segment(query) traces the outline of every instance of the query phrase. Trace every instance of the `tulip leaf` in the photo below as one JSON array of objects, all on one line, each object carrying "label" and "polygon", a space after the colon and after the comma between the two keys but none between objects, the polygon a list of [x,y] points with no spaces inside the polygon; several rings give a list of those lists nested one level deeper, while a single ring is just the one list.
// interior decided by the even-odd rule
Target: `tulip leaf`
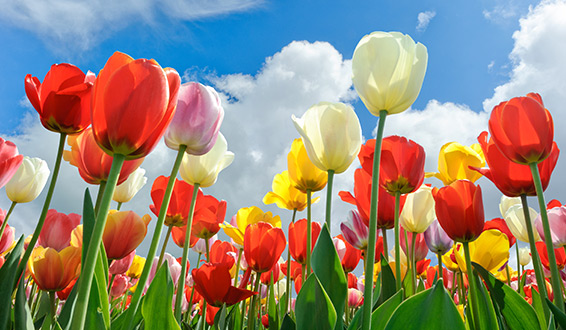
[{"label": "tulip leaf", "polygon": [[372,295],[373,304],[372,306],[372,310],[374,310],[378,305],[381,292],[381,275],[382,277],[381,271],[378,275]]},{"label": "tulip leaf", "polygon": [[[149,287],[146,294],[141,308],[144,321],[145,321],[144,329],[163,329],[167,330],[172,329],[181,329],[175,319],[172,307],[172,303],[174,287],[167,263],[166,262],[161,265]],[[139,290],[143,290],[143,288],[136,288]]]},{"label": "tulip leaf", "polygon": [[512,329],[536,329],[541,327],[535,311],[532,306],[513,289],[497,279],[480,265],[475,263],[474,262],[473,266],[483,279],[487,286],[492,300],[497,306],[508,327]]},{"label": "tulip leaf", "polygon": [[348,330],[355,330],[359,329],[362,325],[361,323],[362,321],[361,319],[363,315],[364,309],[365,308],[360,308],[354,315],[350,322],[349,327],[348,325]]},{"label": "tulip leaf", "polygon": [[546,299],[546,303],[549,307],[552,313],[553,313],[554,319],[559,326],[563,329],[566,329],[566,314],[563,312],[547,298]]},{"label": "tulip leaf", "polygon": [[413,278],[413,274],[414,272],[412,268],[409,268],[406,273],[404,279],[403,277],[402,286],[405,290],[407,295],[408,298],[416,293],[416,288],[414,287]]},{"label": "tulip leaf", "polygon": [[273,280],[273,272],[271,275],[271,279],[269,287],[268,308],[268,321],[269,326],[273,329],[279,329],[279,318],[278,311],[275,299]]},{"label": "tulip leaf", "polygon": [[17,290],[14,308],[14,317],[15,329],[29,330],[33,330],[35,329],[30,311],[28,305],[26,301],[26,293],[24,285],[24,281],[19,281],[18,289]]},{"label": "tulip leaf", "polygon": [[329,297],[336,312],[336,316],[337,322],[335,328],[341,330],[343,327],[342,322],[342,318],[345,308],[345,304],[348,294],[347,279],[342,267],[341,262],[334,245],[327,225],[325,224],[320,233],[315,246],[313,250],[311,262],[313,271],[322,286]]},{"label": "tulip leaf", "polygon": [[11,321],[11,316],[12,292],[16,282],[16,270],[18,266],[23,248],[24,240],[22,235],[14,248],[7,257],[3,265],[0,269],[0,287],[0,329],[4,329],[8,328]]},{"label": "tulip leaf", "polygon": [[[127,325],[124,325],[124,322],[128,322],[127,317],[127,312],[126,314],[125,312],[120,314],[117,318],[112,321],[111,325],[111,329],[125,329]],[[136,329],[137,325],[141,323],[143,319],[142,315],[141,310],[142,309],[138,308],[133,318],[132,325],[133,329]],[[145,301],[145,296],[141,296],[140,304],[143,304],[144,299]]]},{"label": "tulip leaf", "polygon": [[428,329],[443,330],[441,329],[452,330],[464,330],[465,326],[461,317],[453,301],[444,288],[442,281],[440,279],[433,288],[426,290],[411,297],[400,304],[391,317],[386,325],[385,329],[392,330],[396,329],[411,330],[422,329],[424,324]]},{"label": "tulip leaf", "polygon": [[285,316],[283,319],[280,330],[294,330],[296,329],[296,325],[292,318],[288,315],[290,314],[285,314]]},{"label": "tulip leaf", "polygon": [[279,322],[281,323],[288,310],[288,297],[286,292],[284,293],[283,293],[279,299],[279,311],[278,309],[279,317]]},{"label": "tulip leaf", "polygon": [[377,329],[381,330],[384,329],[391,316],[397,308],[403,301],[404,292],[402,288],[401,290],[391,297],[381,305],[372,313],[371,320],[371,329],[373,330]]},{"label": "tulip leaf", "polygon": [[381,260],[381,270],[380,274],[381,278],[381,291],[380,296],[378,300],[378,305],[381,305],[396,293],[396,283],[395,276],[389,264],[386,259],[382,257]]},{"label": "tulip leaf", "polygon": [[328,295],[315,274],[309,276],[307,280],[303,284],[297,297],[295,309],[296,317],[297,329],[310,329],[329,330],[334,329],[336,322],[336,312]]},{"label": "tulip leaf", "polygon": [[[82,256],[81,260],[86,260],[86,255],[94,227],[95,221],[95,217],[94,208],[91,196],[88,188],[85,190],[83,202],[83,218],[82,216],[83,224],[83,240],[82,245],[83,247],[82,252]],[[81,269],[83,268],[84,264],[81,264]]]},{"label": "tulip leaf", "polygon": [[[478,317],[480,324],[475,326],[478,329],[495,329],[500,328],[501,322],[500,318],[496,312],[495,313],[495,308],[487,292],[483,283],[479,277],[475,272],[473,278],[476,283],[475,288],[476,292],[476,296],[478,300],[476,303],[478,307]],[[471,290],[469,290],[468,295],[468,299],[470,299]],[[471,320],[471,316],[469,319]]]},{"label": "tulip leaf", "polygon": [[[540,295],[536,289],[532,288],[531,287],[532,302],[532,306],[534,309],[537,315],[541,328],[544,329],[550,327],[549,323],[546,319],[545,313],[541,300]],[[548,327],[547,326],[548,323]]]}]

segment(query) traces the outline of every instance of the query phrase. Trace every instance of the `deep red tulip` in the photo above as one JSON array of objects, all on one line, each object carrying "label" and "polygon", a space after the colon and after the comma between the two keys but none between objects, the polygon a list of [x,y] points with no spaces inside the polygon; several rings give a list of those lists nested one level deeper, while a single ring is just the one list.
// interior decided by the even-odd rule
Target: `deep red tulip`
[{"label": "deep red tulip", "polygon": [[277,261],[272,268],[268,271],[261,274],[260,279],[261,283],[265,285],[269,285],[271,281],[271,277],[273,273],[273,278],[274,284],[276,284],[281,274],[281,265]]},{"label": "deep red tulip", "polygon": [[47,129],[51,131],[70,134],[75,134],[80,132],[89,126],[91,122],[90,108],[91,96],[91,88],[96,76],[90,71],[85,75],[78,67],[65,63],[62,64],[54,64],[46,75],[42,84],[37,77],[34,77],[30,74],[26,75],[25,80],[25,88],[26,94],[30,102],[39,114],[42,125]]},{"label": "deep red tulip", "polygon": [[560,207],[564,205],[558,200],[554,199],[547,203],[546,209],[549,210],[555,207]]},{"label": "deep red tulip", "polygon": [[[535,196],[536,192],[529,166],[516,163],[507,159],[494,142],[493,138],[488,138],[488,133],[485,131],[478,136],[478,141],[481,146],[487,162],[488,168],[472,168],[491,180],[502,193],[510,197],[517,197],[522,195]],[[541,178],[543,190],[546,190],[550,180],[551,175],[556,165],[560,151],[554,141],[549,155],[546,159],[537,164]]]},{"label": "deep red tulip", "polygon": [[[293,259],[300,263],[304,265],[306,263],[307,247],[307,219],[301,219],[290,223],[288,228],[289,238],[289,246],[291,255]],[[321,230],[321,223],[313,222],[311,224],[311,254],[315,245]]]},{"label": "deep red tulip", "polygon": [[224,222],[227,204],[226,201],[219,201],[211,195],[203,195],[203,197],[198,200],[195,209],[191,232],[193,236],[203,239],[208,239],[210,238],[220,231],[220,225]]},{"label": "deep red tulip", "polygon": [[358,279],[354,273],[348,272],[350,273],[347,273],[348,288],[352,288],[357,289],[358,287]]},{"label": "deep red tulip", "polygon": [[91,114],[94,137],[103,150],[112,156],[116,153],[125,155],[127,160],[146,156],[158,143],[172,119],[177,101],[177,96],[181,81],[177,72],[173,69],[168,68],[164,69],[154,60],[140,59],[136,60],[125,54],[116,51],[108,60],[96,79],[92,94],[92,110]]},{"label": "deep red tulip", "polygon": [[15,144],[0,137],[0,188],[6,185],[17,171],[23,160],[23,155],[18,155],[18,150]]},{"label": "deep red tulip", "polygon": [[468,180],[457,180],[451,184],[440,189],[434,188],[433,193],[435,204],[436,215],[441,226],[449,237],[458,242],[474,241],[483,231],[484,223],[484,213],[481,188]]},{"label": "deep red tulip", "polygon": [[[353,271],[357,266],[362,256],[363,251],[356,248],[352,245],[346,241],[342,235],[339,235],[334,238],[341,240],[344,244],[345,248],[340,251],[337,249],[344,272],[348,273]],[[379,260],[380,256],[383,251],[383,243],[379,244],[379,238],[376,247],[376,259]],[[378,250],[380,245],[381,246],[380,252]]]},{"label": "deep red tulip", "polygon": [[192,274],[196,291],[203,296],[207,303],[212,306],[219,307],[223,305],[224,303],[229,306],[244,300],[257,293],[257,292],[239,288],[231,285],[230,268],[227,264],[222,264],[204,263],[199,269],[193,269]]},{"label": "deep red tulip", "polygon": [[511,232],[506,223],[504,219],[500,218],[496,218],[489,221],[485,222],[483,231],[485,231],[491,229],[496,229],[505,234],[508,238],[510,247],[511,247],[516,243],[516,239]]},{"label": "deep red tulip", "polygon": [[[547,251],[545,243],[540,241],[536,243],[536,248],[541,260],[542,265],[548,270],[550,269],[550,265]],[[566,262],[566,253],[562,247],[554,249],[556,259],[556,263],[559,271],[565,268]]]},{"label": "deep red tulip", "polygon": [[47,213],[44,225],[41,230],[38,240],[38,244],[46,248],[49,247],[59,251],[70,245],[71,237],[71,232],[80,224],[81,216],[74,213],[66,214],[58,212],[51,208]]},{"label": "deep red tulip", "polygon": [[489,129],[495,144],[504,155],[510,160],[516,163],[523,164],[537,163],[547,158],[551,152],[553,144],[554,132],[554,126],[552,118],[549,111],[544,106],[541,96],[535,93],[530,93],[523,97],[515,97],[508,101],[502,102],[493,108],[489,121]]},{"label": "deep red tulip", "polygon": [[[189,303],[189,305],[192,305],[197,303],[202,299],[204,299],[202,297],[196,289],[195,289],[193,293],[193,287],[187,286],[185,286],[185,290],[184,291],[186,299]],[[193,295],[192,297],[192,301],[190,301],[191,297],[191,293]]]},{"label": "deep red tulip", "polygon": [[[193,186],[181,180],[175,179],[175,182],[165,220],[165,225],[170,226],[183,226],[187,224],[188,216],[190,208],[190,203],[193,192]],[[151,190],[151,196],[154,204],[150,206],[151,211],[158,217],[169,178],[170,177],[160,176],[154,180]],[[203,194],[200,188],[197,194],[197,201],[202,198]]]},{"label": "deep red tulip", "polygon": [[244,236],[244,254],[249,267],[258,273],[266,272],[272,268],[274,264],[278,261],[287,243],[283,232],[281,228],[275,227],[268,223],[262,222],[248,225],[246,228]]}]

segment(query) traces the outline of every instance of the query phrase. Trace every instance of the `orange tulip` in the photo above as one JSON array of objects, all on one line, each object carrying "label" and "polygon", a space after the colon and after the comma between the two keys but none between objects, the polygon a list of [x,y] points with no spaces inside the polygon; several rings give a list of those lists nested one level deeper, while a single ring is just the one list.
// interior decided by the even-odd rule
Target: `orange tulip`
[{"label": "orange tulip", "polygon": [[73,246],[68,246],[59,252],[52,248],[45,248],[41,246],[37,246],[32,252],[28,264],[29,269],[35,282],[41,290],[50,291],[60,291],[67,287],[73,279],[77,278],[80,272],[81,254],[81,249]]},{"label": "orange tulip", "polygon": [[235,257],[237,256],[238,251],[232,244],[228,242],[223,242],[217,239],[210,248],[210,259],[209,257],[211,263],[220,263],[228,265],[231,269],[236,261]]},{"label": "orange tulip", "polygon": [[[165,226],[185,226],[188,220],[188,215],[190,208],[190,202],[193,192],[193,186],[181,180],[175,179],[175,182],[165,220]],[[169,178],[169,177],[161,176],[156,178],[151,189],[151,197],[154,203],[149,209],[158,217]],[[197,196],[197,201],[203,198],[203,192],[199,189]]]},{"label": "orange tulip", "polygon": [[[175,244],[181,248],[185,247],[184,246],[186,231],[186,226],[180,227],[173,226],[172,231],[171,230],[171,235]],[[192,248],[198,241],[200,239],[191,234],[189,245]]]},{"label": "orange tulip", "polygon": [[205,195],[197,201],[191,230],[191,235],[204,239],[209,239],[220,231],[220,225],[224,222],[227,204],[226,201],[219,201],[211,195]]},{"label": "orange tulip", "polygon": [[[296,261],[303,265],[306,263],[307,245],[307,219],[300,219],[300,220],[290,223],[288,228],[289,238],[289,247],[291,255]],[[316,242],[321,230],[321,226],[320,223],[312,222],[311,237],[311,253],[316,243]]]},{"label": "orange tulip", "polygon": [[168,68],[164,69],[154,60],[140,59],[136,60],[125,54],[116,51],[108,60],[96,79],[93,90],[92,99],[92,111],[91,116],[94,136],[97,142],[104,151],[111,155],[115,153],[122,154],[129,160],[146,156],[158,143],[173,117],[177,101],[177,96],[181,81],[177,72],[173,69]]},{"label": "orange tulip", "polygon": [[102,239],[105,247],[108,259],[121,259],[128,255],[141,244],[147,233],[147,227],[151,219],[149,215],[144,215],[142,218],[132,211],[111,211],[108,215],[107,222],[104,230]]},{"label": "orange tulip", "polygon": [[283,232],[281,228],[275,227],[268,223],[263,222],[259,222],[254,224],[250,224],[246,229],[244,237],[244,254],[247,262],[250,268],[258,273],[269,271],[279,259],[287,243]]},{"label": "orange tulip", "polygon": [[206,301],[210,306],[219,307],[224,304],[230,306],[248,298],[253,295],[257,294],[257,292],[239,288],[231,285],[230,266],[226,264],[219,263],[215,264],[211,263],[206,263],[197,269],[193,269],[192,274],[196,291],[203,296]]}]

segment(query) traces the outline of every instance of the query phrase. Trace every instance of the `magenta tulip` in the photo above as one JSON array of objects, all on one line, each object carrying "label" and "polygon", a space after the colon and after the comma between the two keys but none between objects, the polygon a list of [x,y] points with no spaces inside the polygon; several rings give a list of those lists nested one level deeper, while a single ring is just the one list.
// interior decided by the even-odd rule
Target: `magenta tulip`
[{"label": "magenta tulip", "polygon": [[368,240],[368,227],[364,223],[359,212],[356,210],[352,210],[348,215],[347,221],[340,224],[340,228],[344,239],[353,246],[360,250],[364,250],[367,248]]},{"label": "magenta tulip", "polygon": [[7,184],[8,182],[16,172],[23,160],[23,155],[18,155],[18,150],[15,144],[0,137],[0,188]]}]

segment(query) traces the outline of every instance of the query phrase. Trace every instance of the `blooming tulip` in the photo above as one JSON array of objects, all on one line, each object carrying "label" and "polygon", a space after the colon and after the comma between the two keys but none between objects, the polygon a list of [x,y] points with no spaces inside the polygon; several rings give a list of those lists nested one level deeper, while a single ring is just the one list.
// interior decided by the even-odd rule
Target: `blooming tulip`
[{"label": "blooming tulip", "polygon": [[224,111],[221,105],[220,98],[217,92],[212,87],[203,85],[196,82],[188,82],[180,86],[175,114],[164,136],[166,145],[171,149],[178,150],[180,145],[187,146],[186,153],[193,155],[203,155],[209,152],[215,144],[219,129],[224,117]]},{"label": "blooming tulip", "polygon": [[355,89],[367,108],[373,115],[378,116],[380,111],[385,110],[390,114],[403,112],[415,101],[420,91],[426,71],[428,56],[426,47],[420,43],[416,44],[410,36],[397,32],[374,32],[363,37],[357,45],[352,58],[352,78]]},{"label": "blooming tulip", "polygon": [[362,305],[364,300],[363,296],[363,292],[359,290],[351,288],[349,288],[348,291],[348,305],[351,309],[352,308],[358,307]]},{"label": "blooming tulip", "polygon": [[199,184],[202,188],[211,186],[216,182],[218,175],[221,171],[231,164],[234,158],[234,154],[227,150],[227,144],[226,140],[222,134],[218,132],[218,137],[212,149],[203,155],[197,156],[186,153],[184,155],[180,170],[180,174],[184,181],[192,185]]},{"label": "blooming tulip", "polygon": [[129,254],[121,259],[117,259],[112,261],[109,266],[109,274],[122,274],[126,272],[131,266],[136,255],[136,250],[134,250]]},{"label": "blooming tulip", "polygon": [[[479,264],[487,270],[493,273],[496,271],[508,261],[509,257],[509,242],[507,236],[498,230],[486,230],[480,234],[478,238],[473,242],[469,243],[470,255],[471,261]],[[460,251],[455,253],[456,259],[460,268],[463,272],[467,272],[466,263],[462,251],[464,249],[460,249]]]},{"label": "blooming tulip", "polygon": [[424,233],[425,242],[431,252],[435,254],[439,254],[444,255],[453,245],[453,241],[446,233],[440,225],[438,220],[434,220],[427,229]]},{"label": "blooming tulip", "polygon": [[145,285],[144,289],[144,293],[149,287],[156,274],[158,268],[159,268],[166,263],[169,269],[169,272],[173,283],[178,283],[181,273],[181,265],[173,256],[168,253],[164,253],[163,259],[163,263],[158,266],[159,259],[158,257],[154,257],[148,279],[148,281]]},{"label": "blooming tulip", "polygon": [[518,256],[520,264],[523,266],[524,266],[528,265],[531,261],[531,256],[529,248],[525,248],[519,248],[519,256]]},{"label": "blooming tulip", "polygon": [[219,307],[225,304],[228,306],[235,304],[258,293],[256,292],[231,286],[230,268],[229,266],[221,263],[205,263],[200,268],[191,270],[194,282],[195,288],[204,298],[209,305]]},{"label": "blooming tulip", "polygon": [[[288,230],[289,236],[289,247],[292,258],[303,265],[306,263],[307,249],[307,219],[301,219],[294,222],[290,222]],[[311,237],[311,253],[314,248],[322,227],[321,227],[320,223],[312,222]]]},{"label": "blooming tulip", "polygon": [[482,174],[470,168],[471,167],[479,168],[485,166],[486,161],[480,145],[478,144],[473,144],[470,146],[465,146],[457,142],[449,142],[441,147],[438,160],[438,173],[427,173],[427,177],[433,176],[441,180],[446,185],[448,185],[456,180],[463,179],[467,179],[474,182],[482,176]]},{"label": "blooming tulip", "polygon": [[327,174],[316,166],[309,158],[304,144],[302,139],[295,139],[292,144],[291,150],[288,154],[287,158],[289,178],[296,188],[305,194],[309,190],[313,192],[321,190],[327,185]]},{"label": "blooming tulip", "polygon": [[423,233],[434,220],[435,220],[436,216],[434,208],[434,199],[432,195],[432,188],[423,184],[418,190],[412,193],[408,194],[405,203],[403,210],[400,215],[400,225],[407,231],[415,233]]},{"label": "blooming tulip", "polygon": [[287,243],[283,232],[281,228],[275,227],[268,223],[263,222],[259,222],[254,224],[250,224],[246,229],[244,239],[244,254],[250,268],[258,273],[261,273],[270,270],[279,259]]},{"label": "blooming tulip", "polygon": [[[543,242],[536,242],[536,248],[538,253],[540,257],[540,260],[543,266],[548,270],[550,269],[550,263],[545,243]],[[556,260],[556,264],[559,270],[565,269],[566,261],[566,253],[563,248],[555,248],[554,252]]]},{"label": "blooming tulip", "polygon": [[[550,227],[551,237],[552,243],[555,248],[566,246],[566,206],[561,206],[552,208],[546,211],[547,213]],[[541,216],[539,214],[534,221],[534,223],[538,233],[543,240],[546,241],[543,229]]]},{"label": "blooming tulip", "polygon": [[[296,188],[290,179],[288,170],[287,170],[275,175],[272,184],[272,190],[265,195],[263,199],[264,204],[270,204],[275,203],[280,208],[291,210],[303,211],[307,206],[307,195]],[[319,198],[317,197],[311,201],[316,202]]]},{"label": "blooming tulip", "polygon": [[67,287],[72,280],[78,277],[80,272],[81,254],[81,249],[72,246],[68,246],[60,251],[49,247],[38,246],[34,249],[28,262],[29,270],[33,277],[34,281],[41,290],[50,291],[59,291]]},{"label": "blooming tulip", "polygon": [[126,272],[126,276],[137,279],[141,276],[141,273],[143,268],[145,264],[146,259],[137,255],[135,255],[133,260],[129,268]]},{"label": "blooming tulip", "polygon": [[[515,238],[523,242],[529,242],[529,239],[524,215],[523,206],[519,204],[517,204],[510,207],[507,211],[504,217],[506,223],[509,229]],[[537,216],[537,212],[533,209],[529,207],[530,220],[532,223]],[[533,230],[535,242],[541,240],[537,232]]]},{"label": "blooming tulip", "polygon": [[450,238],[458,242],[467,242],[475,240],[481,234],[484,224],[484,214],[482,196],[480,187],[467,180],[457,180],[451,184],[442,188],[433,190],[433,195],[435,202],[435,210],[440,224]]},{"label": "blooming tulip", "polygon": [[231,223],[221,225],[225,232],[233,241],[236,246],[243,247],[244,243],[244,236],[246,229],[249,225],[261,222],[265,222],[269,223],[275,227],[281,227],[281,220],[279,216],[273,216],[271,212],[263,212],[259,207],[253,206],[239,209],[236,215],[231,219]]},{"label": "blooming tulip", "polygon": [[111,211],[108,216],[102,239],[108,259],[121,259],[129,254],[139,246],[147,233],[147,226],[151,219],[149,215],[144,215],[142,218],[132,211]]},{"label": "blooming tulip", "polygon": [[516,163],[523,164],[537,163],[545,159],[549,156],[553,145],[554,131],[554,126],[552,118],[549,111],[544,107],[542,99],[540,95],[535,93],[530,93],[524,97],[515,97],[508,101],[502,102],[493,108],[489,121],[489,129],[495,144],[505,157]]},{"label": "blooming tulip", "polygon": [[201,199],[197,201],[196,209],[193,217],[193,221],[191,230],[191,234],[199,238],[206,239],[210,238],[220,231],[220,226],[224,221],[227,204],[225,200],[219,201],[211,195],[204,195]]},{"label": "blooming tulip", "polygon": [[224,242],[217,240],[210,248],[210,254],[209,258],[211,263],[222,263],[228,265],[231,269],[236,261],[233,256],[234,255],[230,252],[237,253],[237,249],[233,245],[228,242]]},{"label": "blooming tulip", "polygon": [[130,174],[126,180],[117,186],[114,192],[113,196],[113,200],[119,203],[125,203],[130,201],[139,191],[147,182],[147,177],[145,177],[146,170],[138,167],[135,171]]},{"label": "blooming tulip", "polygon": [[95,75],[89,71],[86,75],[77,67],[70,64],[65,63],[61,64],[54,64],[46,75],[42,84],[39,79],[29,74],[25,76],[25,88],[26,94],[30,102],[39,114],[42,125],[47,129],[51,131],[69,134],[75,134],[80,132],[89,126],[91,122],[90,112],[91,92],[92,85],[95,79]]},{"label": "blooming tulip", "polygon": [[[186,225],[182,227],[174,226],[173,226],[171,230],[171,236],[175,244],[181,248],[183,248],[185,243],[186,229]],[[195,245],[200,239],[191,234],[190,238],[189,239],[189,247],[194,247]],[[202,250],[204,251],[204,242],[202,246],[203,246]]]},{"label": "blooming tulip", "polygon": [[347,221],[340,223],[340,228],[343,236],[346,241],[356,248],[360,250],[364,250],[367,248],[368,240],[368,227],[364,224],[358,211],[353,210],[348,213]]},{"label": "blooming tulip", "polygon": [[324,171],[333,171],[336,173],[342,173],[348,168],[355,158],[360,150],[362,139],[361,128],[359,120],[352,107],[341,103],[321,102],[309,108],[301,118],[297,118],[292,116],[295,127],[301,136],[305,146],[309,159],[320,169]]},{"label": "blooming tulip", "polygon": [[[175,179],[175,183],[173,189],[168,209],[166,214],[165,223],[168,226],[181,226],[186,225],[188,217],[190,205],[189,202],[193,193],[193,186],[181,180]],[[161,176],[156,178],[151,189],[151,197],[154,203],[150,208],[155,215],[159,215],[161,205],[169,179],[169,177]],[[201,190],[199,189],[197,197],[197,201],[204,196]]]},{"label": "blooming tulip", "polygon": [[[336,249],[342,266],[345,273],[349,273],[355,270],[360,260],[363,256],[364,251],[358,249],[349,243],[341,234],[333,238],[333,242]],[[383,244],[382,239],[380,236],[377,242],[376,247],[375,262],[379,261],[383,252]]]},{"label": "blooming tulip", "polygon": [[53,209],[52,209],[47,212],[46,219],[38,238],[38,244],[46,248],[48,247],[60,251],[71,244],[71,232],[79,225],[81,217],[80,215],[73,213],[68,214],[60,213]]},{"label": "blooming tulip", "polygon": [[48,179],[50,172],[46,162],[39,158],[32,158],[25,156],[21,165],[6,186],[6,192],[8,197],[12,202],[19,203],[25,203],[33,201],[42,191]]},{"label": "blooming tulip", "polygon": [[496,218],[489,221],[485,222],[484,227],[484,231],[486,230],[495,229],[507,235],[511,247],[516,243],[516,239],[509,228],[505,220],[501,218]]},{"label": "blooming tulip", "polygon": [[15,144],[0,137],[0,188],[7,184],[16,172],[18,168],[21,164],[24,156],[18,154],[18,150]]},{"label": "blooming tulip", "polygon": [[95,139],[101,148],[110,155],[121,154],[130,159],[144,157],[156,146],[172,119],[177,102],[177,96],[180,84],[180,77],[174,69],[167,68],[163,70],[155,60],[140,59],[136,60],[125,54],[116,51],[109,59],[96,79],[92,93],[92,126]]}]

